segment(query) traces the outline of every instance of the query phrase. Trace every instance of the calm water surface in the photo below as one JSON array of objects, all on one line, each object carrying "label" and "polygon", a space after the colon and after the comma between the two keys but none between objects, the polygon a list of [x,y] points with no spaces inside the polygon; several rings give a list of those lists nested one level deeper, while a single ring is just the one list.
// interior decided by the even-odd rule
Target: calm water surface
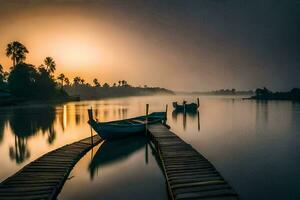
[{"label": "calm water surface", "polygon": [[[107,121],[132,117],[145,114],[145,104],[150,103],[150,111],[161,111],[165,109],[165,105],[169,104],[168,122],[172,129],[186,141],[191,144],[214,164],[224,177],[235,189],[243,199],[300,199],[300,168],[300,104],[286,101],[273,101],[265,102],[247,101],[232,97],[200,97],[200,113],[190,113],[186,115],[172,112],[171,101],[196,100],[196,97],[172,96],[155,96],[153,97],[136,97],[112,99],[93,101],[85,101],[53,106],[45,106],[39,105],[27,107],[0,108],[0,177],[1,181],[13,174],[27,164],[49,151],[89,136],[90,128],[87,123],[87,108],[93,107],[97,118],[101,121]],[[130,139],[123,143],[113,142],[104,142],[95,147],[82,158],[73,169],[68,180],[59,196],[59,199],[92,199],[99,197],[106,199],[167,199],[165,180],[151,144],[143,136],[135,139]]]}]

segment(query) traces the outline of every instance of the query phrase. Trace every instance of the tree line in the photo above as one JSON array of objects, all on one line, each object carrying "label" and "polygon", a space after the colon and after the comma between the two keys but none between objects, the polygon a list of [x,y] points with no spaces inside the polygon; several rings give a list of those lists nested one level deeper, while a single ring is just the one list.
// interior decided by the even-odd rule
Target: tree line
[{"label": "tree line", "polygon": [[289,100],[300,101],[300,89],[298,88],[294,88],[289,91],[283,92],[274,92],[265,87],[261,88],[257,88],[255,91],[255,96],[250,97],[253,99],[262,100]]},{"label": "tree line", "polygon": [[13,41],[7,45],[5,52],[7,57],[9,57],[12,61],[12,67],[10,67],[9,71],[5,71],[2,65],[0,63],[0,89],[9,92],[16,97],[34,99],[65,98],[69,96],[64,89],[65,86],[72,87],[95,87],[99,88],[101,87],[105,88],[116,87],[131,87],[126,80],[120,80],[116,83],[113,83],[111,86],[107,83],[105,83],[102,86],[96,77],[91,84],[87,82],[79,76],[73,78],[72,83],[67,76],[62,73],[55,77],[54,74],[56,70],[56,65],[55,60],[51,57],[46,57],[41,65],[37,67],[31,64],[25,62],[26,56],[29,52],[27,48],[22,43],[17,41]]}]

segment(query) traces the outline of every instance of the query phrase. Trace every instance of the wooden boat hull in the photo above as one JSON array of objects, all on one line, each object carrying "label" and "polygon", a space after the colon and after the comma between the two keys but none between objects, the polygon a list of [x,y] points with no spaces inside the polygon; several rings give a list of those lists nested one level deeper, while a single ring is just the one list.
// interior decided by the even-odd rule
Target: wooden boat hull
[{"label": "wooden boat hull", "polygon": [[[119,139],[131,136],[137,134],[145,133],[146,129],[146,116],[143,116],[139,117],[117,121],[107,122],[102,123],[94,120],[90,120],[89,123],[91,126],[97,133],[102,139],[107,140]],[[165,113],[153,113],[148,116],[148,124],[158,123],[162,123],[165,118]]]},{"label": "wooden boat hull", "polygon": [[106,140],[116,139],[119,138],[123,138],[146,131],[146,128],[144,124],[137,125],[133,126],[127,125],[129,126],[124,126],[120,127],[113,125],[108,124],[106,125],[96,125],[94,126],[92,125],[93,128],[97,133],[100,137]]},{"label": "wooden boat hull", "polygon": [[183,110],[188,111],[194,111],[198,110],[198,105],[194,103],[182,105],[177,104],[177,102],[174,102],[173,105],[174,110],[179,111],[185,111]]}]

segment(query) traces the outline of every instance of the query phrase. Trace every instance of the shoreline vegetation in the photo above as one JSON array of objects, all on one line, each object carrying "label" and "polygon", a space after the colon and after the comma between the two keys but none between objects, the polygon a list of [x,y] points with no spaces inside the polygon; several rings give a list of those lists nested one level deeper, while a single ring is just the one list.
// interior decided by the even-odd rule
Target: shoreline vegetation
[{"label": "shoreline vegetation", "polygon": [[[29,52],[23,44],[17,41],[14,41],[6,45],[6,56],[11,58],[13,64],[8,71],[5,71],[0,63],[0,106],[4,106],[25,105],[37,103],[60,103],[70,101],[88,100],[104,98],[135,96],[158,95],[175,95],[174,91],[158,87],[139,86],[139,87],[132,86],[125,80],[120,80],[117,82],[110,85],[107,82],[101,85],[97,78],[94,78],[91,84],[87,82],[79,76],[74,77],[72,81],[62,73],[55,77],[54,73],[56,69],[56,63],[52,57],[46,57],[43,63],[37,67],[31,64],[25,63],[26,56]],[[245,91],[239,91],[235,89],[222,89],[213,91],[199,92],[176,92],[176,94],[207,95],[247,95],[252,97],[246,99],[267,100],[291,100],[300,101],[300,88],[294,88],[288,92],[273,92],[264,87],[263,89],[257,88],[255,92],[251,90]]]},{"label": "shoreline vegetation", "polygon": [[75,96],[80,96],[80,99],[90,100],[94,99],[107,98],[119,97],[136,96],[159,95],[174,95],[176,94],[172,91],[164,88],[156,87],[135,87],[130,85],[118,86],[115,85],[110,87],[111,86],[94,86],[88,85],[84,84],[86,85],[69,85],[64,87],[65,91],[70,95]]},{"label": "shoreline vegetation", "polygon": [[255,92],[255,95],[248,98],[246,99],[261,100],[285,100],[296,101],[300,101],[300,89],[298,88],[294,88],[289,91],[285,92],[273,92],[265,87],[263,88],[257,88]]},{"label": "shoreline vegetation", "polygon": [[112,97],[133,96],[164,94],[168,95],[175,94],[173,91],[167,89],[156,87],[149,87],[145,85],[144,87],[134,87],[130,85],[125,80],[121,80],[116,83],[114,83],[110,86],[107,82],[102,85],[95,77],[92,84],[85,82],[85,80],[78,76],[73,79],[72,81],[62,73],[55,77],[54,73],[56,69],[56,63],[52,57],[46,57],[43,63],[37,67],[31,64],[25,62],[26,56],[29,52],[27,48],[21,43],[16,41],[7,44],[5,51],[7,57],[11,58],[13,64],[8,71],[5,71],[0,63],[0,106],[8,106],[19,105],[42,102],[43,103],[59,103],[69,101],[77,101],[81,99],[95,99]]},{"label": "shoreline vegetation", "polygon": [[196,95],[238,95],[236,96],[241,95],[252,95],[255,93],[251,90],[244,91],[242,90],[237,90],[233,88],[234,89],[222,89],[211,91],[196,92],[192,92],[191,94]]}]

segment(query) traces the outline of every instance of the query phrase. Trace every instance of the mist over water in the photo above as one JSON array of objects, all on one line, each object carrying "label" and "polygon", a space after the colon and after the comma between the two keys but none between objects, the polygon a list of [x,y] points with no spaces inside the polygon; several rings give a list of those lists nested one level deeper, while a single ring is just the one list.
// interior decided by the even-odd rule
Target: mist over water
[{"label": "mist over water", "polygon": [[[297,150],[300,140],[299,136],[300,126],[300,103],[285,101],[250,101],[235,97],[218,97],[212,96],[200,97],[200,112],[183,114],[174,112],[171,105],[173,101],[183,102],[183,98],[189,102],[196,102],[196,96],[152,96],[150,97],[136,97],[120,98],[92,101],[72,102],[55,106],[44,106],[40,105],[24,107],[0,108],[0,146],[1,166],[0,177],[2,181],[30,162],[49,151],[89,136],[91,132],[88,122],[87,108],[93,107],[95,117],[101,121],[107,121],[128,118],[145,114],[145,104],[150,103],[150,112],[165,110],[165,105],[169,104],[168,115],[168,123],[173,131],[190,144],[212,162],[224,177],[234,188],[243,199],[298,199],[300,196],[298,188],[300,175],[298,170],[300,154]],[[108,198],[118,199],[118,193],[111,194],[111,187],[119,188],[119,194],[125,196],[141,190],[140,185],[152,192],[156,190],[157,197],[164,199],[166,195],[164,176],[156,160],[155,155],[150,145],[142,137],[134,141],[128,141],[118,149],[118,144],[103,144],[96,147],[83,158],[79,162],[71,173],[74,177],[67,181],[60,197],[68,197],[84,195],[93,198],[101,193]],[[86,194],[83,190],[76,190],[76,188],[83,188],[86,184]],[[110,153],[109,159],[104,157]],[[132,186],[124,187],[128,184]],[[98,190],[94,188],[103,188]]]}]

